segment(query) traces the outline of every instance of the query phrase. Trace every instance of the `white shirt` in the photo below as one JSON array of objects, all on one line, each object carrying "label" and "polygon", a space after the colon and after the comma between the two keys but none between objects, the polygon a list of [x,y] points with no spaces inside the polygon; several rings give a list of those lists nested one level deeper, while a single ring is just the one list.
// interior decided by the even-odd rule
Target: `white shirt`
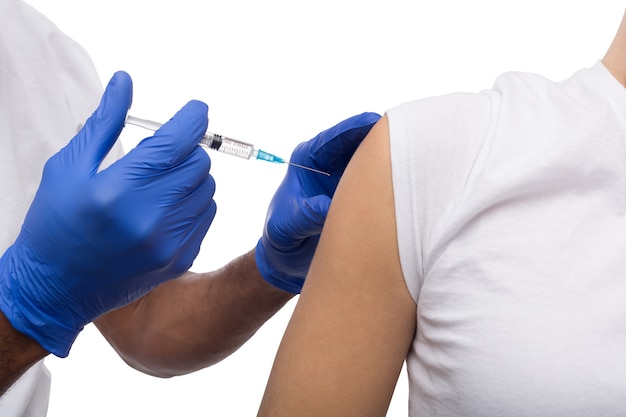
[{"label": "white shirt", "polygon": [[416,101],[389,111],[394,190],[400,255],[407,287],[417,304],[417,330],[406,362],[410,381],[410,416],[568,416],[626,416],[626,105],[626,91],[599,61],[594,67],[580,71],[564,82],[554,82],[533,74],[508,73],[501,76],[492,89],[476,94],[455,94]]},{"label": "white shirt", "polygon": [[[43,165],[47,159],[70,140],[97,106],[102,93],[102,85],[90,58],[82,47],[62,33],[56,26],[30,6],[18,0],[0,0],[0,139],[2,148],[0,159],[0,252],[11,245],[18,234],[24,217],[38,187]],[[50,375],[42,361],[34,366],[0,398],[0,417],[23,416],[27,417],[44,416],[47,410],[50,387]],[[121,155],[121,148],[118,144],[109,155],[106,165]]]}]

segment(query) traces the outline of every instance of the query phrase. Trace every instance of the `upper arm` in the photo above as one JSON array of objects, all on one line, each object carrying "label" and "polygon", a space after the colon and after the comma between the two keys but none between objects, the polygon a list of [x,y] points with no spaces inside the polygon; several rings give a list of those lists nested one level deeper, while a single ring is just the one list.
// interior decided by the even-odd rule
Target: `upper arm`
[{"label": "upper arm", "polygon": [[380,416],[385,414],[400,371],[415,331],[416,307],[406,288],[399,261],[391,171],[387,118],[383,117],[370,133],[353,157],[336,191],[320,242],[301,295],[278,352],[259,415],[284,416],[311,416],[330,415],[353,416]]}]

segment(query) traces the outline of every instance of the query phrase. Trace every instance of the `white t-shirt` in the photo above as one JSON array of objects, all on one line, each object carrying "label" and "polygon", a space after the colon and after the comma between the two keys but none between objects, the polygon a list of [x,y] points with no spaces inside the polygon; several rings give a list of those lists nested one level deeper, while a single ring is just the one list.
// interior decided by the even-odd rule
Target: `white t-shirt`
[{"label": "white t-shirt", "polygon": [[401,262],[407,286],[417,304],[417,330],[407,361],[410,384],[410,416],[565,416],[569,417],[626,415],[626,199],[626,91],[600,62],[559,83],[532,74],[508,73],[501,76],[492,89],[476,94],[458,93],[411,102],[389,111],[393,178]]},{"label": "white t-shirt", "polygon": [[[97,106],[102,93],[102,85],[91,60],[83,48],[65,35],[53,24],[30,6],[18,0],[0,0],[0,139],[1,143],[0,168],[0,252],[4,252],[17,236],[24,217],[38,187],[43,166],[46,160],[70,140]],[[33,417],[46,415],[50,385],[50,375],[42,361],[31,368],[0,400],[0,417],[22,416]],[[108,156],[105,166],[122,154],[121,146],[117,145]]]}]

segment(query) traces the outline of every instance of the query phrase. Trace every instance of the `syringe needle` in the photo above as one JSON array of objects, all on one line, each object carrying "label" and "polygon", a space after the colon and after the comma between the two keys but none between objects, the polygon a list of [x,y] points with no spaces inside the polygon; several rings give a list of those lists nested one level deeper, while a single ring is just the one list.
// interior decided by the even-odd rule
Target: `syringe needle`
[{"label": "syringe needle", "polygon": [[328,176],[330,176],[330,174],[326,172],[319,170],[306,166],[295,163],[289,161],[272,154],[259,149],[254,151],[253,156],[258,159],[270,162],[283,164],[284,163],[303,169]]},{"label": "syringe needle", "polygon": [[297,164],[292,162],[288,162],[286,161],[288,164],[296,167],[311,171],[328,176],[330,176],[330,173],[329,173],[319,170],[306,166]]},{"label": "syringe needle", "polygon": [[[313,168],[287,161],[270,153],[258,149],[254,149],[253,145],[248,143],[239,141],[219,135],[207,132],[201,141],[202,145],[220,152],[246,159],[253,158],[275,163],[286,163],[297,167],[328,176],[331,174]],[[155,131],[159,129],[163,124],[156,122],[127,115],[125,123],[135,125],[150,130]]]}]

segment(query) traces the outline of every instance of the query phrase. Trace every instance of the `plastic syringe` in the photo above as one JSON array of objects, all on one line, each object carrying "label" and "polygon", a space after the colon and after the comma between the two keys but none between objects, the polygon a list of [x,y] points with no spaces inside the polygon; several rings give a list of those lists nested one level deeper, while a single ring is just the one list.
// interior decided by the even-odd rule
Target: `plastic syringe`
[{"label": "plastic syringe", "polygon": [[[286,163],[293,166],[329,176],[330,174],[316,169],[291,162],[272,154],[259,149],[255,149],[252,144],[227,137],[217,134],[206,132],[201,139],[199,144],[213,150],[244,159],[255,159],[282,164]],[[127,115],[125,123],[126,123],[154,131],[158,130],[163,125],[160,123]]]}]

